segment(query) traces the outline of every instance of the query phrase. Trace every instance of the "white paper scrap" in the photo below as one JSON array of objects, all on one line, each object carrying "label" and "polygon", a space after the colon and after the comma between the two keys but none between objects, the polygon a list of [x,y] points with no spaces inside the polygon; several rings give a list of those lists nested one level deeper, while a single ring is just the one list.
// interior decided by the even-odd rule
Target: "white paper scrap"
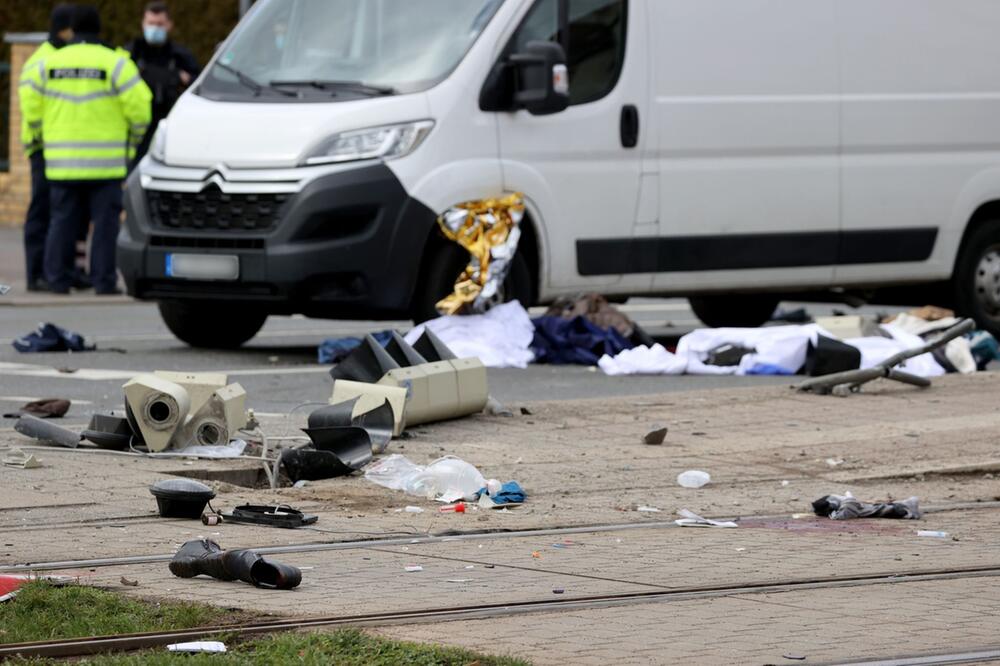
[{"label": "white paper scrap", "polygon": [[224,643],[216,641],[200,641],[196,642],[179,643],[168,645],[167,649],[172,652],[197,653],[226,653],[227,649]]},{"label": "white paper scrap", "polygon": [[692,512],[686,509],[682,509],[677,512],[682,518],[675,520],[675,524],[684,527],[705,527],[734,528],[738,527],[737,523],[730,521],[720,521],[707,519]]}]

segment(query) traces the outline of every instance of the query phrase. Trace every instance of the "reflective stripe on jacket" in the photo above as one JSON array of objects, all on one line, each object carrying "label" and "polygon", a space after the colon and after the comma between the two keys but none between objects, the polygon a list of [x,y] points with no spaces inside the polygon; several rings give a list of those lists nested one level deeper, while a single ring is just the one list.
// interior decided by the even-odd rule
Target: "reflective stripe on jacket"
[{"label": "reflective stripe on jacket", "polygon": [[[27,76],[31,72],[37,70],[38,63],[57,50],[49,41],[42,43],[28,59],[22,68],[19,86],[21,92],[25,86],[30,85]],[[23,97],[19,92],[19,98],[21,113],[21,130],[20,139],[26,155],[30,156],[42,148],[41,143],[37,138],[25,116]]]},{"label": "reflective stripe on jacket", "polygon": [[97,44],[79,43],[69,45],[40,60],[31,71],[27,71],[21,89],[22,104],[25,108],[24,115],[34,139],[42,141],[46,163],[46,177],[50,180],[112,180],[125,178],[128,163],[149,126],[151,118],[151,93],[131,59],[119,52]]}]

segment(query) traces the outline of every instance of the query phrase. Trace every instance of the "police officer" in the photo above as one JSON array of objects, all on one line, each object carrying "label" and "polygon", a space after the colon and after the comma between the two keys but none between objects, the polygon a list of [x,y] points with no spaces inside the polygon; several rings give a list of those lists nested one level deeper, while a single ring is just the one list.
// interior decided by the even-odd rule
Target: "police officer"
[{"label": "police officer", "polygon": [[[45,174],[45,165],[41,144],[25,116],[24,98],[22,94],[21,101],[22,122],[21,131],[22,143],[30,162],[31,182],[31,196],[23,230],[26,262],[27,291],[46,291],[46,285],[44,280],[43,261],[46,239],[50,221],[49,190]],[[52,10],[48,40],[39,47],[26,62],[21,74],[21,91],[29,85],[30,73],[37,70],[38,63],[65,45],[72,37],[73,6],[61,3]]]},{"label": "police officer", "polygon": [[167,3],[160,1],[153,1],[146,4],[142,24],[143,35],[125,47],[137,65],[144,80],[153,92],[153,109],[151,126],[137,152],[136,163],[147,152],[152,137],[159,122],[165,118],[182,93],[198,75],[200,71],[198,62],[189,50],[170,39],[169,35],[173,27]]},{"label": "police officer", "polygon": [[80,216],[89,217],[94,227],[90,255],[90,276],[98,295],[122,293],[117,286],[115,247],[122,204],[122,184],[128,163],[148,128],[151,116],[151,93],[134,64],[124,53],[103,46],[98,40],[101,27],[99,14],[92,5],[75,8],[73,25],[74,37],[67,46],[47,56],[26,74],[27,84],[21,90],[26,119],[34,141],[42,141],[47,177],[50,189],[51,224],[45,248],[44,269],[50,292],[68,293],[72,283],[74,248]]}]

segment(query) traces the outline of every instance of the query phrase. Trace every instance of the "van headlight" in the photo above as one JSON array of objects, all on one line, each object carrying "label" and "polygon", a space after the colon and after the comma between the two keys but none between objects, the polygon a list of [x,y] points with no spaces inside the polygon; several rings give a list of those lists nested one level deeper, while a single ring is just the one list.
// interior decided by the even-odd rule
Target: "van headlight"
[{"label": "van headlight", "polygon": [[166,142],[166,133],[167,129],[165,120],[161,120],[156,129],[150,145],[149,152],[152,158],[162,163],[166,162],[165,158]]},{"label": "van headlight", "polygon": [[411,153],[417,148],[434,126],[433,121],[425,120],[402,124],[389,125],[349,131],[337,134],[322,143],[305,160],[306,165],[326,164],[373,159],[388,159],[402,157]]}]

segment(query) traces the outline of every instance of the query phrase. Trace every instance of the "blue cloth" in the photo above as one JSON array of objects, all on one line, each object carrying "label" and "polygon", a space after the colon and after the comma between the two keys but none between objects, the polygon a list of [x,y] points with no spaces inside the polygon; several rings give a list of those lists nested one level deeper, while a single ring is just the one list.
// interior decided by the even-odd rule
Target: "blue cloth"
[{"label": "blue cloth", "polygon": [[[500,492],[493,496],[491,498],[495,504],[516,504],[523,503],[526,498],[526,493],[517,481],[510,481],[502,485]],[[479,490],[479,495],[486,493],[486,487]]]},{"label": "blue cloth", "polygon": [[85,339],[80,334],[60,328],[50,323],[40,324],[37,330],[23,337],[14,340],[12,344],[21,353],[70,351],[76,352],[89,351],[96,349],[95,345],[86,345]]},{"label": "blue cloth", "polygon": [[790,376],[796,374],[783,367],[771,364],[756,364],[746,371],[746,375],[759,375],[782,376]]},{"label": "blue cloth", "polygon": [[535,335],[530,347],[537,363],[595,365],[604,354],[613,356],[634,346],[614,328],[603,329],[581,316],[571,319],[549,316],[543,316],[532,320],[535,327]]},{"label": "blue cloth", "polygon": [[[318,362],[321,364],[330,364],[338,362],[351,353],[355,349],[361,345],[362,339],[354,337],[346,337],[344,338],[333,338],[323,341],[318,348]],[[392,330],[386,330],[372,334],[376,341],[384,347],[388,344],[392,337]]]}]

